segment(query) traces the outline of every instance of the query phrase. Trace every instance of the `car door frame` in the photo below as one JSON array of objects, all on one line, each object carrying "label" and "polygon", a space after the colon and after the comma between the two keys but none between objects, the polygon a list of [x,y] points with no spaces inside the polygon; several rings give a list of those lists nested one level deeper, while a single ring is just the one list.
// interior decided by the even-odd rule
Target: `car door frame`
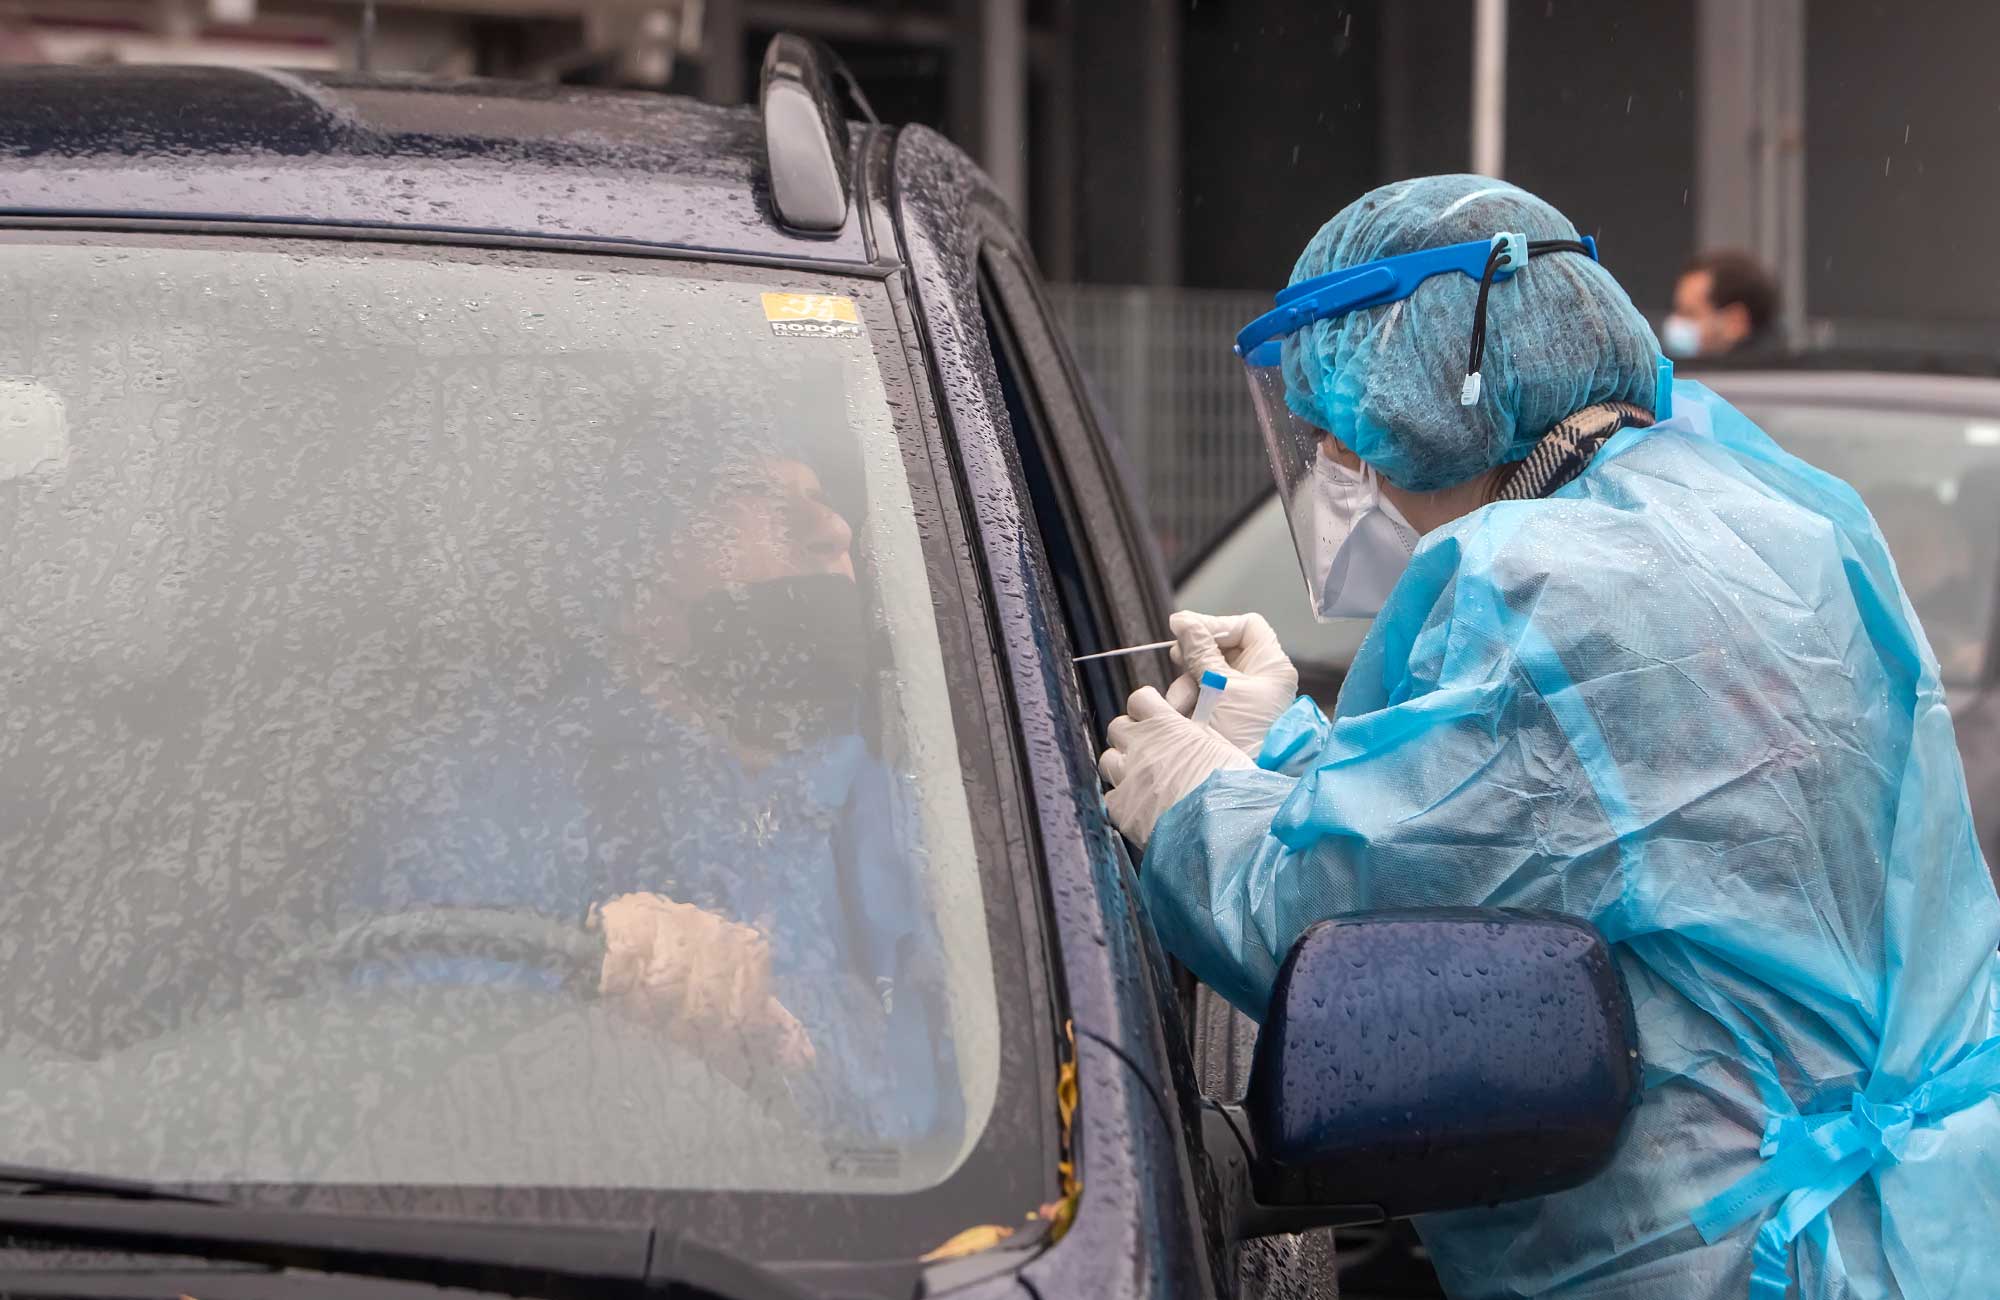
[{"label": "car door frame", "polygon": [[[1086,548],[1104,602],[1135,595],[1112,619],[1126,645],[1157,639],[1170,603],[1156,584],[1163,569],[1149,535],[1136,542],[1137,517],[1093,417],[1061,333],[1039,290],[1030,256],[1017,245],[1014,231],[981,225],[983,261],[997,252],[1015,258],[1013,294],[1000,282],[1001,331],[1019,333],[1017,362],[1031,371],[1031,431],[1016,430],[1016,441],[1053,444],[1049,468],[1064,479],[1055,495],[1067,505],[1062,527],[1073,536],[1102,515],[1117,518],[1125,548]],[[1234,1101],[1246,1082],[1257,1027],[1211,990],[1197,985],[1189,971],[1159,953],[1152,925],[1140,923],[1155,969],[1172,973],[1158,981],[1175,1099],[1182,1108],[1185,1133],[1200,1132],[1198,1113],[1204,1093]],[[1248,1300],[1274,1284],[1283,1294],[1309,1298],[1337,1293],[1332,1230],[1259,1238],[1232,1259],[1218,1226],[1210,1228],[1218,1275],[1229,1279],[1231,1290]],[[1152,659],[1174,672],[1164,654],[1103,661],[1105,667],[1123,668],[1127,685],[1164,684],[1146,673]],[[1206,1153],[1191,1147],[1190,1158],[1198,1169],[1205,1165]],[[1146,573],[1141,555],[1150,556],[1154,568]],[[1170,980],[1174,988],[1171,1002],[1163,995]],[[982,290],[998,277],[983,276]]]},{"label": "car door frame", "polygon": [[1020,1270],[1037,1292],[1115,1296],[1216,1295],[1221,1271],[1216,1200],[1179,1092],[1187,1073],[1185,1049],[1177,1067],[1168,1034],[1178,1034],[1171,980],[1139,905],[1133,867],[1105,813],[1067,625],[1030,503],[1030,493],[989,342],[978,286],[982,249],[997,240],[1019,254],[1022,246],[1003,201],[961,151],[924,127],[899,130],[882,174],[869,167],[863,188],[882,211],[871,218],[884,247],[895,246],[905,262],[925,366],[989,602],[993,637],[1004,666],[1000,705],[1012,718],[1034,826],[1028,839],[1055,923],[1058,961],[1073,1034],[1077,1105],[1070,1153],[1081,1181],[1074,1227]]}]

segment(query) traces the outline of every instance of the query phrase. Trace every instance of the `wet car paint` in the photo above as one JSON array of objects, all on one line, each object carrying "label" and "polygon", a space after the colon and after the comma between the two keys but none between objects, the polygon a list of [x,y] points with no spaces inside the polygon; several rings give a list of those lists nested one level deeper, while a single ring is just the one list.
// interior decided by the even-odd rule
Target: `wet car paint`
[{"label": "wet car paint", "polygon": [[1019,451],[1012,441],[979,310],[975,264],[980,222],[1006,222],[997,198],[964,154],[928,130],[908,127],[896,140],[893,205],[922,313],[922,329],[973,512],[1009,675],[1008,697],[1027,760],[1066,989],[1077,1033],[1081,1129],[1077,1153],[1084,1194],[1073,1231],[1023,1272],[1042,1295],[1194,1295],[1216,1290],[1194,1183],[1158,998],[1164,972],[1147,962],[1133,872],[1104,810],[1067,638],[1048,616],[1056,604],[1052,578],[1032,542],[1034,525],[1023,513]]},{"label": "wet car paint", "polygon": [[0,133],[0,214],[221,219],[318,225],[392,226],[415,232],[496,233],[752,255],[858,262],[866,257],[855,216],[828,238],[793,234],[773,221],[763,175],[761,133],[754,110],[717,108],[678,98],[467,82],[395,82],[253,70],[167,68],[23,68],[6,73],[8,103]]}]

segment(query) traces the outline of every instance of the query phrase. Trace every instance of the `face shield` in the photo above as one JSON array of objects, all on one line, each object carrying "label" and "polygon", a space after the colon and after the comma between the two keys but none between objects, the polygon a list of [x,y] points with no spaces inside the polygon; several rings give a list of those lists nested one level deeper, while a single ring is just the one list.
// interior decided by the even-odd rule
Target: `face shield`
[{"label": "face shield", "polygon": [[1374,617],[1406,567],[1421,536],[1384,492],[1378,473],[1332,436],[1296,415],[1285,402],[1280,364],[1260,366],[1246,360],[1249,381],[1268,456],[1306,584],[1309,607],[1318,621]]},{"label": "face shield", "polygon": [[1432,276],[1457,272],[1480,284],[1460,404],[1473,405],[1481,399],[1487,294],[1492,285],[1511,277],[1533,256],[1553,252],[1582,253],[1596,260],[1595,240],[1530,240],[1519,234],[1499,234],[1487,241],[1474,241],[1390,257],[1305,280],[1279,293],[1274,308],[1240,330],[1234,348],[1244,367],[1272,473],[1283,504],[1315,619],[1374,616],[1406,567],[1419,535],[1385,494],[1379,474],[1326,431],[1298,415],[1287,400],[1284,358],[1298,331],[1309,324],[1401,300]]}]

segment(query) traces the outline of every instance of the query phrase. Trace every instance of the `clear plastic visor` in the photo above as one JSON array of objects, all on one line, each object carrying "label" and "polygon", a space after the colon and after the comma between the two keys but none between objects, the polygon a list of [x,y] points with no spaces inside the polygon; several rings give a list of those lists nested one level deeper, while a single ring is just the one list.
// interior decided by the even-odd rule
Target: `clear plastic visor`
[{"label": "clear plastic visor", "polygon": [[1337,548],[1340,538],[1324,534],[1340,526],[1336,521],[1353,518],[1352,509],[1327,509],[1326,496],[1366,492],[1362,460],[1330,434],[1296,415],[1286,403],[1282,364],[1258,365],[1254,359],[1245,358],[1245,372],[1267,456],[1285,513],[1305,587],[1308,606],[1321,623],[1336,620],[1322,609],[1326,574],[1323,561]]}]

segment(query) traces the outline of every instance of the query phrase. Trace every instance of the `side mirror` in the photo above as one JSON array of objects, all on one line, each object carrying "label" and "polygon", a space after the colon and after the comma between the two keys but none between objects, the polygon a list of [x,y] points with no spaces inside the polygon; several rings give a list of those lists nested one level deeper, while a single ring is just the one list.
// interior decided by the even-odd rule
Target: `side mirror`
[{"label": "side mirror", "polygon": [[1271,1011],[1259,1037],[1244,1108],[1212,1107],[1205,1137],[1225,1187],[1237,1193],[1236,1227],[1245,1236],[1471,1207],[1543,1195],[1582,1183],[1607,1165],[1639,1093],[1640,1068],[1629,998],[1603,938],[1584,922],[1552,914],[1486,909],[1441,909],[1364,915],[1320,923],[1303,934],[1279,972]]}]

